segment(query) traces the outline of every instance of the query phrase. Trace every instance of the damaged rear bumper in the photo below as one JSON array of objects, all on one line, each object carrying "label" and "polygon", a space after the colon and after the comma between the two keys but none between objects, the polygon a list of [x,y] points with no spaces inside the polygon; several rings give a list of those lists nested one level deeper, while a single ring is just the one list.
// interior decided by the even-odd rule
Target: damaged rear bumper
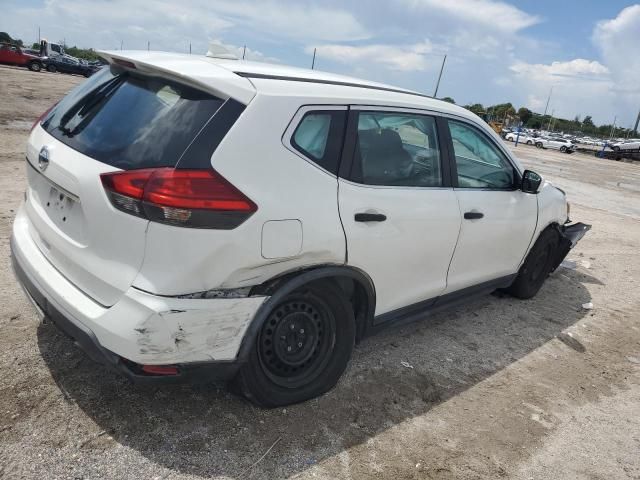
[{"label": "damaged rear bumper", "polygon": [[565,225],[561,227],[558,227],[558,232],[560,236],[560,240],[554,261],[552,272],[556,269],[564,259],[572,248],[578,243],[591,228],[591,225],[590,225],[579,222],[569,225]]},{"label": "damaged rear bumper", "polygon": [[[239,351],[251,322],[268,296],[253,296],[240,298],[184,299],[158,296],[130,287],[112,307],[105,307],[92,300],[54,268],[34,243],[27,226],[15,223],[11,241],[11,260],[15,275],[28,296],[39,312],[73,340],[91,359],[114,369],[135,381],[146,382],[152,381],[171,382],[226,378],[233,376],[239,365]],[[177,366],[177,374],[163,375],[143,370],[141,366]]]}]

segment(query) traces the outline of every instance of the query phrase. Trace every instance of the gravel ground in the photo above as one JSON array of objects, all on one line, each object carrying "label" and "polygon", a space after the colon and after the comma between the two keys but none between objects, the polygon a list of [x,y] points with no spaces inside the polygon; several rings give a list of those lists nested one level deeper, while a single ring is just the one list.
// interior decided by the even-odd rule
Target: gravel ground
[{"label": "gravel ground", "polygon": [[[593,224],[593,229],[570,255],[577,268],[562,268],[552,275],[537,297],[525,302],[493,294],[451,312],[431,316],[422,322],[385,332],[358,345],[348,371],[335,389],[323,397],[287,409],[259,410],[218,386],[139,388],[92,363],[49,324],[41,325],[10,272],[9,239],[12,220],[25,186],[24,146],[32,120],[83,78],[0,67],[0,191],[3,199],[0,210],[0,478],[52,479],[349,478],[435,479],[499,477],[521,479],[562,478],[640,478],[640,297],[637,293],[640,277],[640,166],[520,146],[514,149],[525,165],[539,172],[566,190],[573,202],[572,217]],[[585,302],[594,302],[593,311],[580,308]]]}]

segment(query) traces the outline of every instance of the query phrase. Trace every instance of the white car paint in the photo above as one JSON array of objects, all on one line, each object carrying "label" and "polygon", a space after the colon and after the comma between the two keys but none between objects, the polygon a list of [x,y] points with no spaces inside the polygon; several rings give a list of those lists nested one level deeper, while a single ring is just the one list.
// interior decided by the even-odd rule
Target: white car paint
[{"label": "white car paint", "polygon": [[[314,266],[341,265],[357,267],[372,279],[377,295],[375,314],[382,314],[491,279],[516,273],[539,232],[549,224],[566,222],[566,200],[560,192],[546,183],[537,195],[514,191],[471,189],[368,186],[335,177],[293,149],[287,143],[302,109],[346,109],[348,105],[395,111],[407,109],[424,114],[453,118],[473,125],[492,141],[520,174],[523,168],[487,123],[463,108],[391,87],[325,73],[281,66],[165,53],[159,52],[105,52],[106,58],[134,62],[138,71],[169,78],[245,104],[246,108],[209,160],[216,171],[258,204],[258,210],[246,221],[232,230],[191,229],[164,224],[123,213],[112,206],[100,182],[99,174],[118,170],[72,150],[37,125],[30,136],[27,151],[30,172],[26,200],[16,216],[12,238],[15,259],[47,299],[72,319],[90,329],[103,347],[131,361],[149,365],[235,359],[250,322],[267,296],[186,300],[177,296],[210,290],[252,287],[286,273]],[[42,210],[54,183],[77,197],[75,225]],[[354,223],[354,214],[362,211],[383,213],[389,220],[383,223]],[[38,173],[38,154],[44,145],[52,151],[48,170]],[[234,72],[304,78],[305,82],[282,79],[246,78]],[[464,211],[482,210],[486,218],[470,221],[461,219]],[[279,234],[287,237],[280,246],[276,240]]]}]

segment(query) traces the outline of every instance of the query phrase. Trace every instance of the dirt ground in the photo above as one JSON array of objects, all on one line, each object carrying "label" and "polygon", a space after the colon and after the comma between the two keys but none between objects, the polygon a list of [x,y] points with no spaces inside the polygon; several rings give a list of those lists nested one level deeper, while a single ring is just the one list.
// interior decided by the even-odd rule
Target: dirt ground
[{"label": "dirt ground", "polygon": [[[640,166],[520,146],[514,149],[524,163],[565,189],[572,201],[572,218],[593,224],[593,229],[569,256],[577,268],[559,268],[535,299],[524,301],[491,295],[448,313],[435,315],[422,322],[385,332],[358,345],[349,369],[337,387],[323,397],[287,409],[259,410],[217,386],[141,388],[92,363],[50,324],[38,325],[34,312],[13,278],[9,264],[9,237],[14,212],[22,200],[25,183],[24,151],[31,121],[83,78],[0,67],[0,280],[0,477],[10,479],[238,479],[329,478],[444,479],[460,478],[569,479],[640,479],[640,255]],[[593,302],[593,310],[582,309],[581,304]]]}]

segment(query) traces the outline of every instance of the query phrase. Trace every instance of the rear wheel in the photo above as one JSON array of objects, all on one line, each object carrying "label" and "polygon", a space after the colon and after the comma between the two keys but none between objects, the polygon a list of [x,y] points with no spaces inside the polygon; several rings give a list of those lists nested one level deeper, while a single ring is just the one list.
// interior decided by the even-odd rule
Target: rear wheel
[{"label": "rear wheel", "polygon": [[35,62],[30,62],[28,66],[29,70],[36,72],[39,72],[41,69],[41,64],[38,62],[37,62],[33,61]]},{"label": "rear wheel", "polygon": [[52,73],[55,73],[56,71],[57,70],[55,65],[54,65],[51,64],[47,66],[46,70]]},{"label": "rear wheel", "polygon": [[541,142],[537,142],[536,145],[537,148],[543,148],[543,146]]},{"label": "rear wheel", "polygon": [[335,385],[348,364],[355,341],[355,322],[352,307],[341,291],[330,282],[311,284],[291,293],[272,309],[258,334],[247,363],[241,369],[234,382],[237,389],[252,402],[265,407],[276,407],[300,402],[323,394]]},{"label": "rear wheel", "polygon": [[534,143],[530,140],[529,140],[525,143],[528,145],[532,145]]},{"label": "rear wheel", "polygon": [[542,233],[532,248],[525,260],[515,280],[511,286],[505,290],[510,294],[521,299],[529,299],[536,295],[551,271],[555,254],[559,243],[559,234],[554,230],[550,228],[542,232]]}]

